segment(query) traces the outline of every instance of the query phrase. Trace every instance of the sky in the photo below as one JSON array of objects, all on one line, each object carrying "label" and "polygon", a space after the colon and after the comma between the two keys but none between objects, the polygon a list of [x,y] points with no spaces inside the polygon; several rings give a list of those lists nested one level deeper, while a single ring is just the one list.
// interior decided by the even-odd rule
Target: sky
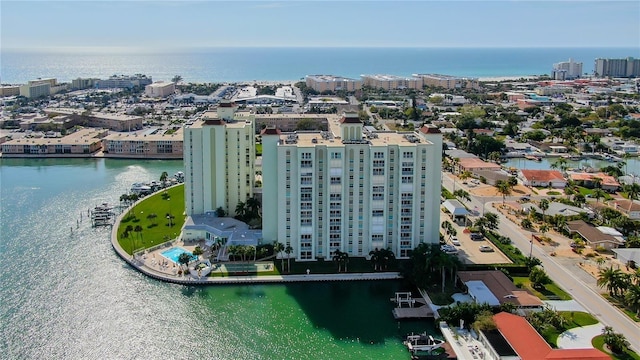
[{"label": "sky", "polygon": [[640,1],[519,0],[427,1],[217,1],[213,0],[187,1],[151,0],[71,1],[0,0],[0,50],[21,49],[25,50],[64,49],[114,49],[159,50],[200,47],[481,47],[640,47]]}]

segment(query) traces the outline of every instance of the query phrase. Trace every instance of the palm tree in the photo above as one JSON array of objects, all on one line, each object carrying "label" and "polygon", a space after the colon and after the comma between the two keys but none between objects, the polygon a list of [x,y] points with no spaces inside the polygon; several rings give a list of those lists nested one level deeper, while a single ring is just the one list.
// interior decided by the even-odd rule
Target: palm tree
[{"label": "palm tree", "polygon": [[620,334],[614,332],[612,327],[608,326],[605,326],[602,331],[605,344],[609,346],[609,348],[612,352],[616,354],[620,354],[624,352],[628,348],[629,344],[624,335]]},{"label": "palm tree", "polygon": [[594,189],[601,189],[602,184],[603,180],[602,178],[598,177],[593,177],[591,180],[592,186],[593,184]]},{"label": "palm tree", "polygon": [[464,190],[462,189],[458,189],[453,192],[453,195],[460,199],[468,201],[471,201],[470,194]]},{"label": "palm tree", "polygon": [[602,288],[602,287],[606,287],[609,292],[610,296],[614,296],[617,295],[619,280],[622,274],[621,270],[617,269],[613,269],[613,267],[608,267],[610,268],[600,270],[598,276],[597,281],[597,285]]},{"label": "palm tree", "polygon": [[287,256],[287,260],[288,266],[287,264],[288,272],[291,272],[290,267],[290,255],[293,251],[293,248],[289,245],[287,245],[284,249],[284,251]]},{"label": "palm tree", "polygon": [[539,230],[543,235],[543,237],[545,233],[549,231],[549,226],[546,224],[544,224],[540,226]]},{"label": "palm tree", "polygon": [[370,251],[369,255],[370,257],[370,261],[373,263],[374,267],[374,271],[377,271],[381,260],[381,254],[379,249],[377,248],[373,249],[375,250]]},{"label": "palm tree", "polygon": [[235,211],[235,218],[239,220],[244,221],[244,220],[246,216],[246,212],[247,210],[246,205],[244,202],[240,201],[237,205]]},{"label": "palm tree", "polygon": [[640,316],[640,285],[631,285],[627,290],[624,296],[625,304],[630,308],[636,310],[636,316]]},{"label": "palm tree", "polygon": [[260,217],[260,212],[261,204],[256,197],[252,197],[248,199],[247,200],[245,205],[247,214],[251,219],[255,219]]},{"label": "palm tree", "polygon": [[341,257],[342,252],[338,249],[336,249],[333,253],[332,257],[332,261],[336,262],[338,265],[338,273],[341,272]]},{"label": "palm tree", "polygon": [[627,193],[629,201],[630,201],[628,211],[630,213],[634,200],[638,199],[638,195],[640,194],[640,184],[634,182],[633,184],[627,185],[624,187],[624,191]]},{"label": "palm tree", "polygon": [[339,262],[343,263],[344,265],[344,269],[345,273],[348,272],[347,265],[349,262],[349,256],[347,252],[341,252],[340,255]]},{"label": "palm tree", "polygon": [[153,224],[155,225],[155,219],[157,218],[157,214],[153,213],[151,213],[147,215],[147,219],[149,219],[152,223]]},{"label": "palm tree", "polygon": [[160,179],[160,182],[164,183],[167,179],[168,178],[168,174],[165,170],[161,175],[159,181]]},{"label": "palm tree", "polygon": [[[279,254],[284,251],[285,247],[283,244],[277,241],[274,241],[273,246],[274,254],[278,255]],[[284,272],[284,259],[285,258],[281,257],[281,267]]]},{"label": "palm tree", "polygon": [[138,233],[139,238],[140,236],[141,241],[144,241],[142,235],[143,228],[139,225],[136,225],[134,229],[132,230],[137,233]]},{"label": "palm tree", "polygon": [[187,266],[192,259],[192,256],[186,253],[181,253],[178,258],[178,262],[182,265]]},{"label": "palm tree", "polygon": [[496,186],[498,193],[502,194],[503,200],[503,206],[505,203],[506,196],[512,195],[511,194],[512,190],[512,186],[506,181],[501,180],[497,180]]},{"label": "palm tree", "polygon": [[543,213],[543,218],[544,220],[546,210],[549,208],[549,200],[547,199],[541,199],[539,205],[539,206]]},{"label": "palm tree", "polygon": [[603,190],[599,188],[595,188],[592,192],[592,197],[596,198],[596,200],[598,203],[600,198],[604,198],[606,195],[607,194]]},{"label": "palm tree", "polygon": [[175,75],[172,79],[171,81],[176,84],[182,81],[184,79],[179,75]]}]

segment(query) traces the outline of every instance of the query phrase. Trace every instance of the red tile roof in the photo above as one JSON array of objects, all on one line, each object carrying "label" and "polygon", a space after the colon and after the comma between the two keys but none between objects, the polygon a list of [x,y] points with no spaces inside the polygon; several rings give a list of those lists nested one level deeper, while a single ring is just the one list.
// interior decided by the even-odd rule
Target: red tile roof
[{"label": "red tile roof", "polygon": [[522,360],[544,360],[548,359],[561,360],[576,360],[580,359],[599,360],[610,360],[610,357],[604,353],[596,349],[552,349],[540,335],[528,322],[524,317],[504,312],[492,316],[500,332]]},{"label": "red tile roof", "polygon": [[282,132],[278,129],[274,127],[267,127],[263,129],[260,134],[263,135],[280,135],[281,133]]},{"label": "red tile roof", "polygon": [[615,186],[619,187],[620,185],[615,179],[615,178],[611,176],[604,173],[572,173],[570,176],[572,180],[577,181],[593,181],[594,178],[602,178],[602,185]]},{"label": "red tile roof", "polygon": [[421,132],[427,134],[436,134],[441,133],[439,129],[438,128],[433,126],[429,126],[425,125],[426,126],[422,126],[420,129]]},{"label": "red tile roof", "polygon": [[560,180],[564,180],[564,177],[560,171],[554,170],[531,170],[524,169],[520,170],[523,175],[527,180],[546,181]]},{"label": "red tile roof", "polygon": [[340,119],[340,123],[362,123],[359,118],[358,114],[346,114]]}]

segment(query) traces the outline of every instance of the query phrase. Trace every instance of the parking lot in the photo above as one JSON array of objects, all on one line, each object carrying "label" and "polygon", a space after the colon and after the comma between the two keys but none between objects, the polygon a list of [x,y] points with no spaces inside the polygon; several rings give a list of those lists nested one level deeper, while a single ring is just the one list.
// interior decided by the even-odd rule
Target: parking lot
[{"label": "parking lot", "polygon": [[[511,263],[508,257],[489,241],[485,239],[479,240],[472,240],[469,233],[464,232],[465,228],[454,223],[449,217],[449,215],[441,211],[441,223],[447,220],[451,223],[457,232],[456,236],[460,245],[458,246],[453,245],[450,239],[445,235],[445,239],[448,244],[453,246],[458,250],[456,254],[462,263],[467,264],[486,264],[507,263]],[[484,252],[480,251],[480,246],[489,246],[494,250],[491,252]]]}]

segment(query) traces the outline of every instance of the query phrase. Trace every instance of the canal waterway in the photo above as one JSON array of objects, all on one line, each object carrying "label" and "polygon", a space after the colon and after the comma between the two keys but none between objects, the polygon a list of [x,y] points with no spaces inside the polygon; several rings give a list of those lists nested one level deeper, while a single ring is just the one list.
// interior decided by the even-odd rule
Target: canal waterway
[{"label": "canal waterway", "polygon": [[183,359],[194,358],[223,359],[409,359],[408,353],[401,343],[401,337],[412,331],[433,330],[433,322],[396,322],[391,315],[393,293],[402,289],[398,281],[232,286],[189,287],[165,283],[148,278],[129,267],[114,253],[109,242],[109,227],[92,228],[86,211],[104,202],[116,203],[134,182],[157,180],[164,170],[171,174],[183,170],[182,161],[142,161],[99,159],[0,159],[0,267],[0,359]]},{"label": "canal waterway", "polygon": [[[552,169],[551,165],[559,159],[558,157],[543,157],[540,162],[522,158],[510,158],[503,165],[506,167],[513,167],[519,169],[548,169]],[[597,170],[607,166],[616,166],[617,163],[608,161],[588,158],[574,161],[567,159],[566,165],[567,167],[576,169],[589,167]],[[640,161],[638,157],[624,159],[622,170],[626,173],[632,175],[640,176]]]}]

